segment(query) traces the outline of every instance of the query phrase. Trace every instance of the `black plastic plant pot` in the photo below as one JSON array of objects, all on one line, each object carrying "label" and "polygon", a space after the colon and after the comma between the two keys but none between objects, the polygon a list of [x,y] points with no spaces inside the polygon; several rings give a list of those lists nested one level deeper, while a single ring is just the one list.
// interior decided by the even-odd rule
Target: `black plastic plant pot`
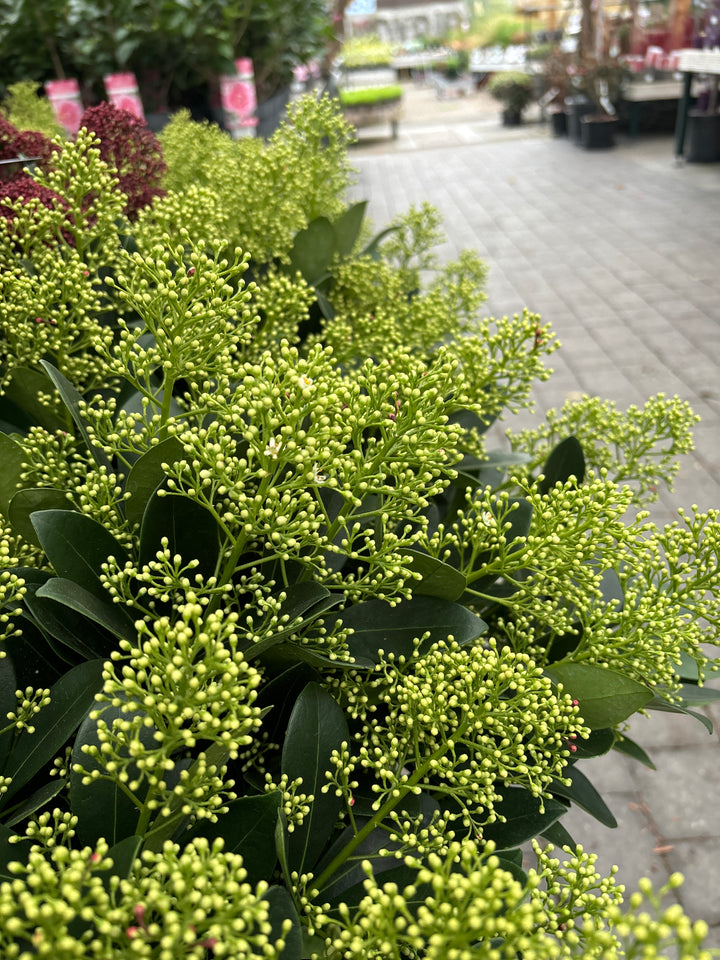
[{"label": "black plastic plant pot", "polygon": [[580,119],[581,137],[581,144],[586,149],[606,149],[614,146],[617,127],[617,118],[607,116],[598,116],[589,114],[584,116]]},{"label": "black plastic plant pot", "polygon": [[567,116],[564,110],[554,110],[549,114],[550,118],[552,135],[555,137],[565,137],[568,133]]},{"label": "black plastic plant pot", "polygon": [[715,162],[720,160],[720,114],[715,113],[711,114],[696,110],[690,110],[688,116],[687,141],[685,155],[688,162]]},{"label": "black plastic plant pot", "polygon": [[503,126],[517,126],[521,124],[521,113],[507,109],[502,111],[502,120]]},{"label": "black plastic plant pot", "polygon": [[594,108],[592,102],[588,99],[582,96],[572,97],[566,99],[566,119],[568,136],[571,141],[580,144],[581,140],[581,134],[580,121],[583,116],[591,112]]}]

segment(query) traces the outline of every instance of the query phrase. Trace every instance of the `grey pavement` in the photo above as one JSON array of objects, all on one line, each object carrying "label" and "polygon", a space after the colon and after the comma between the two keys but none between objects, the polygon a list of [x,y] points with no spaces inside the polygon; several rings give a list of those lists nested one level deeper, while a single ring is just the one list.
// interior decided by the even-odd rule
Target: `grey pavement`
[{"label": "grey pavement", "polygon": [[[720,164],[676,166],[671,135],[623,141],[610,152],[584,152],[567,141],[552,139],[547,126],[535,121],[513,131],[502,131],[495,106],[482,96],[460,103],[433,103],[429,93],[411,87],[399,138],[392,142],[383,131],[362,131],[350,157],[359,175],[352,196],[370,199],[370,214],[378,228],[409,205],[429,201],[443,214],[447,240],[439,254],[448,260],[467,247],[477,250],[489,266],[487,315],[513,314],[526,306],[552,324],[563,346],[550,360],[556,375],[536,389],[537,414],[522,417],[523,426],[574,394],[587,393],[613,399],[621,409],[659,392],[680,395],[701,417],[694,454],[685,457],[672,494],[663,492],[651,515],[660,525],[674,518],[678,505],[720,508]],[[601,853],[600,865],[618,864],[620,880],[631,890],[642,875],[661,883],[676,869],[687,877],[677,896],[689,914],[711,924],[710,943],[720,945],[720,707],[703,709],[717,723],[711,735],[694,719],[661,713],[633,718],[629,733],[648,750],[658,769],[654,772],[616,753],[583,765],[619,821],[612,831],[576,809],[564,821],[576,841]]]}]

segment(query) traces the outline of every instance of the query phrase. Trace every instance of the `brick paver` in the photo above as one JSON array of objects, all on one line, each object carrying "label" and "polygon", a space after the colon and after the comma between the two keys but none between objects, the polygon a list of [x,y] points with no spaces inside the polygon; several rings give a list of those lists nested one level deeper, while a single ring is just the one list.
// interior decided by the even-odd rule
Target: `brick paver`
[{"label": "brick paver", "polygon": [[[557,375],[535,391],[541,412],[579,391],[605,396],[626,407],[658,392],[681,395],[702,416],[694,453],[685,459],[673,494],[663,493],[653,517],[662,524],[673,517],[678,506],[720,507],[720,164],[674,166],[671,137],[643,140],[602,153],[582,151],[535,123],[506,138],[485,100],[473,114],[473,103],[442,105],[434,114],[429,99],[415,92],[415,101],[422,99],[421,117],[407,116],[398,141],[364,140],[351,156],[359,174],[354,196],[370,198],[370,212],[378,228],[409,205],[429,201],[442,212],[448,237],[440,254],[450,259],[465,247],[475,248],[490,266],[487,313],[498,315],[529,307],[551,322],[564,348],[551,359]],[[659,771],[656,775],[616,754],[585,765],[620,822],[617,830],[608,830],[577,809],[566,820],[576,841],[602,850],[601,864],[617,863],[628,887],[644,874],[660,880],[679,868],[689,877],[679,895],[688,912],[713,924],[711,941],[720,946],[720,739],[691,719],[653,712],[650,719],[636,718],[631,731],[653,755]],[[720,722],[720,709],[708,712]]]}]

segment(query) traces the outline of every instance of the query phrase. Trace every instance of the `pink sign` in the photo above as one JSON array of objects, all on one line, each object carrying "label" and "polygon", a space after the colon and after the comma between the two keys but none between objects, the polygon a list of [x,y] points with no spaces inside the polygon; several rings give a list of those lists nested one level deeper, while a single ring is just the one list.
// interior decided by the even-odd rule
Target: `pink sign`
[{"label": "pink sign", "polygon": [[220,81],[221,101],[226,127],[234,138],[253,134],[258,122],[257,118],[254,114],[257,104],[252,61],[248,58],[241,58],[235,61],[236,74],[232,76],[221,76]]},{"label": "pink sign", "polygon": [[78,81],[74,78],[46,82],[45,89],[56,118],[69,134],[74,136],[78,131],[83,110]]},{"label": "pink sign", "polygon": [[119,73],[104,76],[104,83],[108,96],[109,102],[119,109],[125,110],[135,115],[141,120],[145,119],[143,107],[139,94],[136,76],[132,73]]}]

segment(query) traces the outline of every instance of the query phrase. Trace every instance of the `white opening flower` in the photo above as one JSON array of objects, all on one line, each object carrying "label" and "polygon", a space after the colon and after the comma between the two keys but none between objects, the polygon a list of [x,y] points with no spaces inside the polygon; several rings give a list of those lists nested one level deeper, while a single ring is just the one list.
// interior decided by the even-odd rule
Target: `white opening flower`
[{"label": "white opening flower", "polygon": [[312,385],[313,381],[311,378],[303,374],[301,374],[298,378],[297,382],[300,389],[303,390],[308,388]]},{"label": "white opening flower", "polygon": [[282,441],[274,437],[271,437],[268,442],[264,452],[266,456],[270,457],[274,460],[276,460],[282,447]]}]

